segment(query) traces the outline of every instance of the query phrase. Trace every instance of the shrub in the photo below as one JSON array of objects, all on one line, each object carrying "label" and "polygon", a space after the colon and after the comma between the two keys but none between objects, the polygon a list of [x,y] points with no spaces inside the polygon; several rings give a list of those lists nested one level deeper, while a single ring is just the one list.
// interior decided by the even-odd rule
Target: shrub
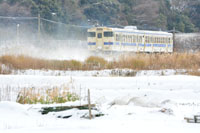
[{"label": "shrub", "polygon": [[104,58],[95,56],[91,56],[87,58],[85,62],[89,68],[90,69],[101,69],[105,68],[105,67],[107,63],[107,62]]}]

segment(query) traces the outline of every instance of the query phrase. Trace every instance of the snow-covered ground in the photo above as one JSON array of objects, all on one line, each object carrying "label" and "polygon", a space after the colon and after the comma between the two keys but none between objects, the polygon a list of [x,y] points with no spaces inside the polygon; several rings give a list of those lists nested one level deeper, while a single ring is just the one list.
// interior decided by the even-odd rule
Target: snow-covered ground
[{"label": "snow-covered ground", "polygon": [[[163,76],[155,74],[156,72],[152,71],[153,74],[143,74],[130,77],[114,77],[106,75],[96,76],[87,72],[79,74],[73,74],[61,76],[54,76],[38,74],[14,75],[0,75],[0,82],[1,94],[3,89],[9,88],[13,91],[10,98],[11,102],[5,101],[0,101],[0,133],[25,133],[29,132],[46,133],[64,133],[68,132],[73,133],[81,132],[89,133],[112,132],[116,133],[127,132],[133,132],[144,133],[148,132],[161,133],[177,132],[186,133],[190,132],[195,133],[199,133],[200,129],[199,124],[187,123],[184,119],[184,117],[188,117],[200,113],[200,77],[195,76],[179,75],[167,74]],[[98,111],[106,115],[90,120],[80,117],[88,113],[88,111],[81,111],[76,109],[55,113],[50,113],[46,115],[42,115],[37,111],[43,106],[49,106],[47,105],[21,105],[14,102],[16,98],[17,93],[21,88],[28,87],[61,86],[72,81],[76,92],[81,96],[81,100],[74,102],[65,104],[74,104],[78,105],[86,103],[87,99],[87,89],[90,89],[92,103],[95,103],[98,107]],[[72,114],[72,117],[65,119],[58,118],[55,116],[63,115],[67,115]],[[94,115],[95,111],[92,112]]]},{"label": "snow-covered ground", "polygon": [[[155,70],[141,70],[123,69],[119,69],[101,70],[81,71],[69,71],[51,70],[34,70],[30,69],[28,70],[13,70],[11,73],[14,75],[33,75],[50,76],[86,76],[105,77],[122,76],[127,77],[127,76],[131,77],[136,76],[165,76],[181,74],[187,74],[187,70],[181,69],[173,70],[173,69]],[[4,67],[3,65],[2,68],[6,69],[5,65]]]}]

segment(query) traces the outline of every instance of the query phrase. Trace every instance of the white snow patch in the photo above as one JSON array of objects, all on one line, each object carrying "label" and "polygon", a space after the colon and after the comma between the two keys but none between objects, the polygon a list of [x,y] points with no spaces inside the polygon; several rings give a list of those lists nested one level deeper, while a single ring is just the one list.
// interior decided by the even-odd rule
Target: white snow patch
[{"label": "white snow patch", "polygon": [[[85,133],[120,132],[137,132],[144,133],[148,132],[161,133],[177,132],[186,133],[190,132],[195,133],[199,133],[200,127],[198,124],[193,124],[187,123],[184,119],[184,117],[199,114],[200,110],[200,77],[196,76],[178,75],[174,75],[162,76],[154,74],[156,71],[151,72],[132,77],[112,77],[108,76],[96,77],[92,76],[86,72],[89,76],[70,76],[52,76],[32,75],[0,75],[0,82],[1,94],[4,89],[9,86],[10,87],[17,91],[24,87],[31,86],[35,87],[52,86],[56,85],[59,86],[67,83],[73,79],[74,86],[81,97],[81,101],[60,104],[44,105],[39,104],[33,105],[21,105],[14,102],[0,102],[0,132],[5,133],[24,133],[28,132],[33,133],[33,132],[42,133],[57,133],[55,132],[63,133],[67,132],[74,133],[81,132]],[[80,117],[88,114],[88,110],[82,111],[75,109],[59,112],[50,113],[46,115],[42,115],[38,112],[41,107],[53,106],[76,105],[87,104],[87,89],[90,89],[91,95],[91,102],[97,104],[99,111],[92,111],[93,114],[100,112],[106,115],[90,120],[82,118]],[[67,116],[72,115],[69,119],[56,118],[59,116]],[[11,95],[16,95],[16,93],[12,93]],[[173,71],[168,73],[175,73]]]}]

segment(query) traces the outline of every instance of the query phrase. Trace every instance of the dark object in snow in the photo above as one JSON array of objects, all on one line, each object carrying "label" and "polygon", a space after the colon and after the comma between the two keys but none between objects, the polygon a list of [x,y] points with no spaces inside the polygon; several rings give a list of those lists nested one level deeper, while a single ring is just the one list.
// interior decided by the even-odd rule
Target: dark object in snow
[{"label": "dark object in snow", "polygon": [[173,115],[173,110],[168,108],[163,108],[159,111],[161,112],[169,115]]},{"label": "dark object in snow", "polygon": [[71,115],[67,115],[69,116],[59,116],[56,118],[60,118],[67,119],[73,116]]},{"label": "dark object in snow", "polygon": [[[41,111],[40,111],[44,116],[44,114],[48,114],[50,112],[56,112],[63,111],[76,108],[80,110],[88,110],[88,104],[84,105],[76,106],[62,106],[48,107],[43,107]],[[95,108],[95,104],[91,104],[91,106],[93,110],[98,110]]]},{"label": "dark object in snow", "polygon": [[[92,118],[104,116],[106,114],[104,114],[100,112],[97,113],[92,115]],[[89,114],[86,113],[86,114],[81,117],[81,118],[90,119]]]},{"label": "dark object in snow", "polygon": [[194,117],[193,118],[185,117],[183,118],[189,123],[200,123],[200,115],[194,115]]}]

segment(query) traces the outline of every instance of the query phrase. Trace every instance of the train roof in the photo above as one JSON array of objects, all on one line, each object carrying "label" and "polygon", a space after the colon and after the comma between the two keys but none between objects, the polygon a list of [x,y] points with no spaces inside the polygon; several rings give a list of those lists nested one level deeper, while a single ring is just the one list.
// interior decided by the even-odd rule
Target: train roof
[{"label": "train roof", "polygon": [[130,29],[115,28],[105,27],[95,27],[88,30],[94,30],[100,28],[98,29],[102,28],[102,29],[116,32],[129,33],[142,34],[146,34],[159,35],[163,35],[172,36],[172,33],[170,33],[162,31],[154,31],[144,30]]}]

